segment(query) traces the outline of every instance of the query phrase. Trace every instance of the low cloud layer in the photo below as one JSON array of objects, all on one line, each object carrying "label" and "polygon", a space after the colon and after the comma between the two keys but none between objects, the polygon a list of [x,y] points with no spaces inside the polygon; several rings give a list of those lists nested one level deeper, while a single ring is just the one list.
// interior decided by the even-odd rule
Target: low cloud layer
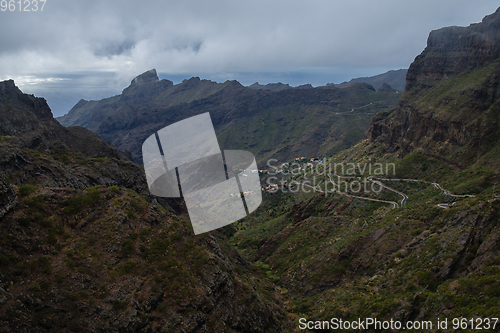
[{"label": "low cloud layer", "polygon": [[[19,86],[26,91],[36,93],[44,92],[64,98],[101,98],[104,93],[119,93],[134,76],[155,67],[162,76],[178,78],[194,75],[215,80],[236,79],[247,85],[256,81],[263,83],[280,81],[294,85],[308,83],[316,85],[347,80],[356,76],[374,75],[390,69],[406,68],[424,48],[428,34],[431,30],[450,25],[468,25],[495,11],[498,5],[497,1],[439,0],[414,2],[390,0],[373,1],[369,0],[348,1],[332,0],[294,1],[219,1],[151,1],[140,3],[136,1],[77,1],[47,0],[43,12],[0,12],[0,79],[14,78]],[[62,107],[58,107],[57,113],[63,112]],[[101,92],[92,97],[94,91]]]}]

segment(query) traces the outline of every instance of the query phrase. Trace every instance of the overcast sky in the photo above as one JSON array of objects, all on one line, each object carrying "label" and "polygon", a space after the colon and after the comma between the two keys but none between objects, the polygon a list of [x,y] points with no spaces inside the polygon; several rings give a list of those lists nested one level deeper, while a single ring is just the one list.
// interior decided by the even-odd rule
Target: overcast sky
[{"label": "overcast sky", "polygon": [[294,86],[307,83],[317,86],[331,82],[338,83],[355,77],[376,75],[391,69],[407,68],[413,60],[425,47],[428,34],[432,30],[451,25],[467,26],[494,12],[499,5],[497,0],[419,0],[311,0],[305,1],[283,0],[278,1],[206,0],[161,1],[47,0],[42,12],[0,11],[0,80],[12,78],[23,91],[47,98],[55,116],[65,114],[80,98],[99,99],[120,93],[136,75],[155,67],[161,78],[167,78],[177,83],[194,75],[220,82],[233,78],[244,84],[278,82],[288,83]]}]

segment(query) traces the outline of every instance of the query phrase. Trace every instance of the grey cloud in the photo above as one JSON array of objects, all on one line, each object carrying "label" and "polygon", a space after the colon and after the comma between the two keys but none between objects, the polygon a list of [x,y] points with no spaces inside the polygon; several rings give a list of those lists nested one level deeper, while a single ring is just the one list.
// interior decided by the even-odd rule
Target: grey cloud
[{"label": "grey cloud", "polygon": [[98,57],[108,57],[125,54],[130,54],[131,50],[132,50],[136,43],[130,40],[126,40],[124,41],[107,41],[96,46],[94,46],[94,54]]},{"label": "grey cloud", "polygon": [[[288,84],[287,78],[310,80],[302,83],[324,84],[354,77],[377,74],[376,70],[396,69],[408,66],[423,49],[430,30],[451,25],[468,25],[495,11],[498,5],[498,1],[442,0],[403,1],[397,0],[325,0],[303,1],[290,0],[268,1],[201,0],[183,1],[104,1],[90,0],[82,1],[48,0],[43,12],[31,13],[0,13],[0,78],[29,76],[43,77],[55,73],[115,73],[113,85],[126,85],[135,75],[152,68],[168,75],[183,75],[187,73],[212,78],[238,79],[238,72],[247,78],[259,72]],[[83,79],[69,81],[60,89],[70,89],[71,84],[81,83]]]}]

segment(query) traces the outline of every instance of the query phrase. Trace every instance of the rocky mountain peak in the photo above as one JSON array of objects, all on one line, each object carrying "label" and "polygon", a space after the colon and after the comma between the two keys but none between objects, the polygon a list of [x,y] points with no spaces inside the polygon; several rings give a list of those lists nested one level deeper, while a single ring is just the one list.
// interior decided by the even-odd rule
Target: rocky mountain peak
[{"label": "rocky mountain peak", "polygon": [[134,78],[131,82],[131,86],[138,85],[140,85],[148,83],[157,82],[159,81],[159,77],[157,75],[156,69],[151,69]]},{"label": "rocky mountain peak", "polygon": [[11,79],[9,80],[7,80],[0,82],[0,91],[4,92],[7,89],[11,88],[15,88],[15,84],[13,80]]},{"label": "rocky mountain peak", "polygon": [[23,94],[15,84],[13,80],[7,80],[0,83],[0,116],[3,120],[0,124],[0,135],[16,135],[31,130],[37,126],[43,121],[48,121],[52,119],[52,113],[44,98],[38,98],[32,95]]},{"label": "rocky mountain peak", "polygon": [[484,17],[482,21],[483,24],[493,24],[497,26],[498,27],[500,20],[500,6],[495,12],[491,14]]},{"label": "rocky mountain peak", "polygon": [[140,103],[146,99],[147,101],[147,96],[151,95],[154,91],[166,89],[174,84],[171,81],[165,80],[160,81],[157,74],[156,69],[151,69],[134,78],[129,86],[122,91],[122,93],[124,100],[128,100],[140,97],[138,101]]}]

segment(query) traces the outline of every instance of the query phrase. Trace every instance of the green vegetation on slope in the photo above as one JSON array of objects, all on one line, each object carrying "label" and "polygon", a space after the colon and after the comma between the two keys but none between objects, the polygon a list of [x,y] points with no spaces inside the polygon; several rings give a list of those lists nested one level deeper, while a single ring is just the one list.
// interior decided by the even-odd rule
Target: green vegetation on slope
[{"label": "green vegetation on slope", "polygon": [[[383,180],[385,184],[409,196],[405,206],[395,209],[389,204],[356,199],[336,194],[310,193],[277,193],[266,196],[257,213],[236,224],[238,230],[230,240],[241,254],[262,266],[266,265],[268,274],[279,286],[287,303],[287,310],[295,314],[295,319],[327,320],[334,317],[346,320],[376,316],[379,320],[434,320],[447,317],[496,316],[494,306],[500,302],[500,249],[497,244],[500,237],[500,230],[497,224],[500,212],[500,198],[493,189],[499,177],[482,167],[472,167],[456,172],[454,167],[420,153],[413,153],[402,159],[391,159],[384,162],[395,162],[397,181]],[[366,149],[368,143],[362,142],[355,147],[332,158],[331,163],[367,161],[380,162],[383,155]],[[364,196],[397,201],[401,199],[393,193],[385,190],[380,194],[361,194]],[[452,194],[474,194],[476,197],[454,197],[435,187],[432,182],[438,183]],[[450,209],[440,208],[437,204],[447,204]],[[410,178],[418,181],[403,180]]]}]

